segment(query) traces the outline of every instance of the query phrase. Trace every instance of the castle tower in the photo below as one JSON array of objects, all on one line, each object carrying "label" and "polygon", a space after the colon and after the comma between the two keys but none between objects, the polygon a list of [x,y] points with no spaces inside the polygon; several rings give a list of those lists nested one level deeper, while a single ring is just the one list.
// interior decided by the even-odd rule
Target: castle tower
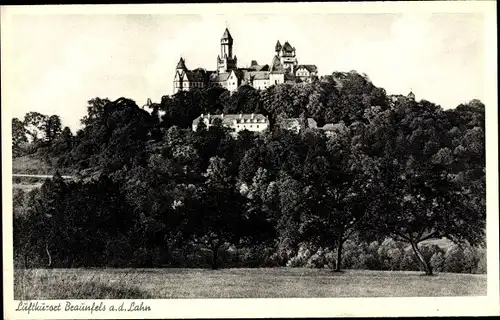
[{"label": "castle tower", "polygon": [[295,67],[297,66],[298,62],[296,56],[295,48],[290,45],[288,41],[286,41],[282,47],[281,52],[281,63],[286,71],[293,73],[295,72]]},{"label": "castle tower", "polygon": [[185,62],[183,58],[181,57],[178,63],[176,68],[178,71],[182,70],[186,70]]},{"label": "castle tower", "polygon": [[275,47],[275,51],[278,57],[280,56],[280,53],[282,49],[282,47],[278,39],[276,46]]},{"label": "castle tower", "polygon": [[217,58],[217,69],[219,73],[227,72],[233,69],[237,69],[237,59],[235,55],[233,58],[233,39],[228,29],[226,28],[223,35],[221,39],[221,54]]},{"label": "castle tower", "polygon": [[176,67],[176,73],[174,78],[174,82],[173,91],[174,94],[186,88],[187,80],[186,72],[187,70],[184,59],[181,57]]},{"label": "castle tower", "polygon": [[415,101],[415,95],[411,90],[410,92],[407,96],[410,100]]}]

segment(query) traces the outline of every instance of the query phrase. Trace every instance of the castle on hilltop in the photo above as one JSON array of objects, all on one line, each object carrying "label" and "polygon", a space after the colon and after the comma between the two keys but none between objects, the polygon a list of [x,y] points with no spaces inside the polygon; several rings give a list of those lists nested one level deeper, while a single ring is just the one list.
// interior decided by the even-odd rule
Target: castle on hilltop
[{"label": "castle on hilltop", "polygon": [[318,77],[318,71],[316,65],[308,64],[298,64],[295,48],[290,45],[287,40],[282,46],[278,40],[275,49],[275,54],[270,65],[260,65],[253,59],[249,68],[238,68],[237,63],[237,58],[233,51],[233,39],[228,29],[226,28],[221,39],[221,51],[217,58],[217,70],[213,71],[208,71],[202,68],[198,68],[190,71],[186,66],[185,60],[181,57],[177,65],[175,76],[173,82],[173,92],[174,94],[182,90],[190,90],[193,88],[204,88],[210,85],[217,85],[225,88],[232,92],[236,91],[239,86],[244,85],[249,85],[257,89],[265,89],[273,85],[290,82],[311,82]]}]

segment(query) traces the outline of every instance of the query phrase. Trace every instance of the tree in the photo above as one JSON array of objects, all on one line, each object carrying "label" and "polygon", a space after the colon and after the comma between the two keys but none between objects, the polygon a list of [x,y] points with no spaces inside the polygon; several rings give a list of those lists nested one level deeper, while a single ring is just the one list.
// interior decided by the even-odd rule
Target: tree
[{"label": "tree", "polygon": [[29,136],[32,143],[36,143],[39,141],[44,139],[46,133],[45,128],[47,121],[47,116],[42,114],[38,112],[28,112],[25,116],[23,121],[26,132]]},{"label": "tree", "polygon": [[201,114],[202,102],[211,98],[202,96],[202,91],[198,90],[191,90],[189,91],[179,91],[171,97],[167,96],[163,97],[160,104],[160,110],[164,111],[164,115],[162,116],[163,126],[168,127],[175,125],[181,128],[190,128],[194,119],[195,119]]},{"label": "tree", "polygon": [[87,111],[87,115],[83,117],[80,121],[82,125],[86,127],[90,125],[91,125],[97,121],[102,118],[104,111],[104,107],[110,102],[112,102],[107,98],[101,98],[97,97],[88,101]]},{"label": "tree", "polygon": [[57,138],[53,143],[51,147],[51,154],[56,157],[58,157],[57,164],[62,167],[70,167],[72,166],[70,153],[75,144],[75,138],[72,133],[69,127],[65,127]]},{"label": "tree", "polygon": [[302,239],[300,230],[301,216],[309,210],[305,197],[304,190],[304,185],[299,181],[291,177],[284,172],[280,172],[280,177],[277,183],[278,188],[279,209],[278,216],[275,218],[278,237],[279,248],[288,252],[293,252],[298,246]]},{"label": "tree", "polygon": [[223,112],[226,114],[236,114],[243,113],[247,114],[256,113],[262,113],[263,111],[260,107],[260,96],[258,91],[252,87],[248,85],[243,85],[238,88],[238,90],[231,95],[226,98],[228,99],[224,101],[224,107]]},{"label": "tree", "polygon": [[271,182],[270,177],[266,169],[259,167],[253,176],[252,182],[248,188],[247,192],[243,192],[247,199],[244,208],[244,225],[241,226],[241,232],[243,240],[248,246],[256,246],[260,244],[272,244],[275,240],[277,235],[276,230],[276,219],[278,216],[275,211],[270,208],[269,203],[268,190]]},{"label": "tree", "polygon": [[358,139],[355,127],[345,131],[340,131],[327,141],[318,137],[315,144],[311,145],[304,165],[304,174],[303,179],[307,185],[305,189],[307,202],[310,213],[303,218],[301,229],[304,237],[310,241],[320,245],[334,246],[337,253],[335,272],[341,270],[343,244],[356,231],[364,227],[370,213],[370,203],[373,196],[373,164],[370,158],[362,153],[357,143]]},{"label": "tree", "polygon": [[223,112],[224,97],[229,97],[229,93],[227,89],[219,86],[212,86],[205,88],[201,91],[201,101],[200,103],[201,113],[206,114],[219,114]]},{"label": "tree", "polygon": [[214,157],[210,159],[210,164],[206,172],[206,182],[200,185],[186,188],[186,198],[183,204],[176,209],[184,213],[184,217],[181,229],[185,238],[191,240],[193,243],[207,247],[212,253],[212,269],[217,269],[218,265],[218,258],[219,250],[225,243],[238,244],[241,237],[242,215],[242,196],[235,191],[233,178],[229,174],[229,168],[224,158]]},{"label": "tree", "polygon": [[440,146],[446,131],[438,120],[442,110],[426,102],[422,104],[411,103],[397,106],[390,121],[383,122],[373,121],[374,127],[385,122],[385,130],[392,133],[385,142],[384,153],[380,154],[377,171],[378,195],[371,205],[378,208],[372,226],[396,239],[409,243],[427,275],[433,274],[432,266],[419,247],[420,243],[428,239],[446,237],[458,243],[466,241],[473,245],[482,243],[484,239],[485,211],[471,195],[467,188],[453,178],[450,152]]},{"label": "tree", "polygon": [[107,170],[113,171],[130,168],[135,165],[145,166],[146,162],[146,143],[150,138],[151,134],[150,130],[154,127],[155,122],[151,115],[146,111],[138,107],[134,101],[125,98],[121,98],[105,105],[100,126],[98,130],[102,135],[99,158],[99,165]]},{"label": "tree", "polygon": [[12,121],[12,151],[13,157],[18,157],[23,155],[25,151],[26,145],[28,142],[28,140],[26,136],[26,130],[24,126],[24,123],[22,122],[17,118],[13,118]]},{"label": "tree", "polygon": [[45,133],[45,138],[50,147],[55,140],[56,140],[61,133],[62,131],[61,118],[57,115],[51,115],[51,116],[47,118],[45,123],[43,126]]},{"label": "tree", "polygon": [[337,121],[343,120],[348,125],[353,122],[363,120],[364,109],[374,106],[379,106],[385,109],[388,105],[385,89],[376,87],[365,74],[360,74],[354,70],[349,72],[334,72],[332,75],[338,87],[339,93],[338,99],[333,107],[337,110],[335,113]]},{"label": "tree", "polygon": [[74,166],[80,169],[86,169],[90,167],[95,167],[99,165],[100,158],[100,154],[104,149],[108,139],[108,134],[106,126],[104,114],[105,106],[111,103],[107,98],[103,99],[97,97],[88,101],[87,111],[87,115],[83,117],[80,121],[84,127],[76,132],[73,149],[68,157],[75,163]]},{"label": "tree", "polygon": [[33,231],[29,235],[29,244],[35,247],[34,251],[43,252],[47,255],[47,267],[53,267],[53,263],[57,263],[53,257],[52,251],[62,251],[61,248],[57,248],[58,245],[65,246],[66,242],[62,243],[58,241],[67,234],[58,228],[64,228],[66,223],[62,224],[60,218],[66,218],[63,214],[63,202],[68,191],[68,187],[57,171],[52,180],[48,180],[43,184],[37,197],[33,198],[29,206],[29,214],[33,220]]}]

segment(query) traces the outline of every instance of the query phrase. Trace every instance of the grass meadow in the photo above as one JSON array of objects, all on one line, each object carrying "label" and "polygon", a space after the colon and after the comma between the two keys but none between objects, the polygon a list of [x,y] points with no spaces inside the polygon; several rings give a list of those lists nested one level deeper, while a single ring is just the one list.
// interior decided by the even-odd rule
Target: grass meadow
[{"label": "grass meadow", "polygon": [[421,272],[350,270],[339,273],[335,273],[328,269],[284,268],[257,268],[253,269],[224,269],[218,270],[194,269],[19,269],[15,271],[14,297],[19,300],[38,299],[157,299],[180,298],[291,298],[320,297],[365,297],[472,296],[486,295],[486,275],[442,273],[432,276],[423,276]]}]

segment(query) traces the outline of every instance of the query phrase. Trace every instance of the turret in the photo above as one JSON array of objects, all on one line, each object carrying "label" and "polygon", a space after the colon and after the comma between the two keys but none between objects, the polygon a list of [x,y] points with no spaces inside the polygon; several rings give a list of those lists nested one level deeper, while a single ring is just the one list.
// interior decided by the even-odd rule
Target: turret
[{"label": "turret", "polygon": [[221,58],[223,59],[227,57],[230,58],[232,57],[232,53],[233,39],[227,28],[226,28],[221,39]]},{"label": "turret", "polygon": [[228,29],[226,28],[221,39],[221,55],[217,57],[217,69],[219,73],[227,72],[230,70],[237,68],[237,59],[235,55],[233,58],[233,39]]},{"label": "turret", "polygon": [[225,40],[226,40],[232,44],[233,39],[228,29],[229,28],[226,28],[221,39],[221,43]]},{"label": "turret", "polygon": [[185,70],[188,68],[186,68],[184,59],[181,57],[177,65],[176,69],[181,70]]},{"label": "turret", "polygon": [[280,40],[278,40],[275,47],[275,51],[279,57],[282,47],[279,41]]},{"label": "turret", "polygon": [[409,99],[414,101],[415,99],[415,95],[411,90],[410,92],[407,96]]}]

